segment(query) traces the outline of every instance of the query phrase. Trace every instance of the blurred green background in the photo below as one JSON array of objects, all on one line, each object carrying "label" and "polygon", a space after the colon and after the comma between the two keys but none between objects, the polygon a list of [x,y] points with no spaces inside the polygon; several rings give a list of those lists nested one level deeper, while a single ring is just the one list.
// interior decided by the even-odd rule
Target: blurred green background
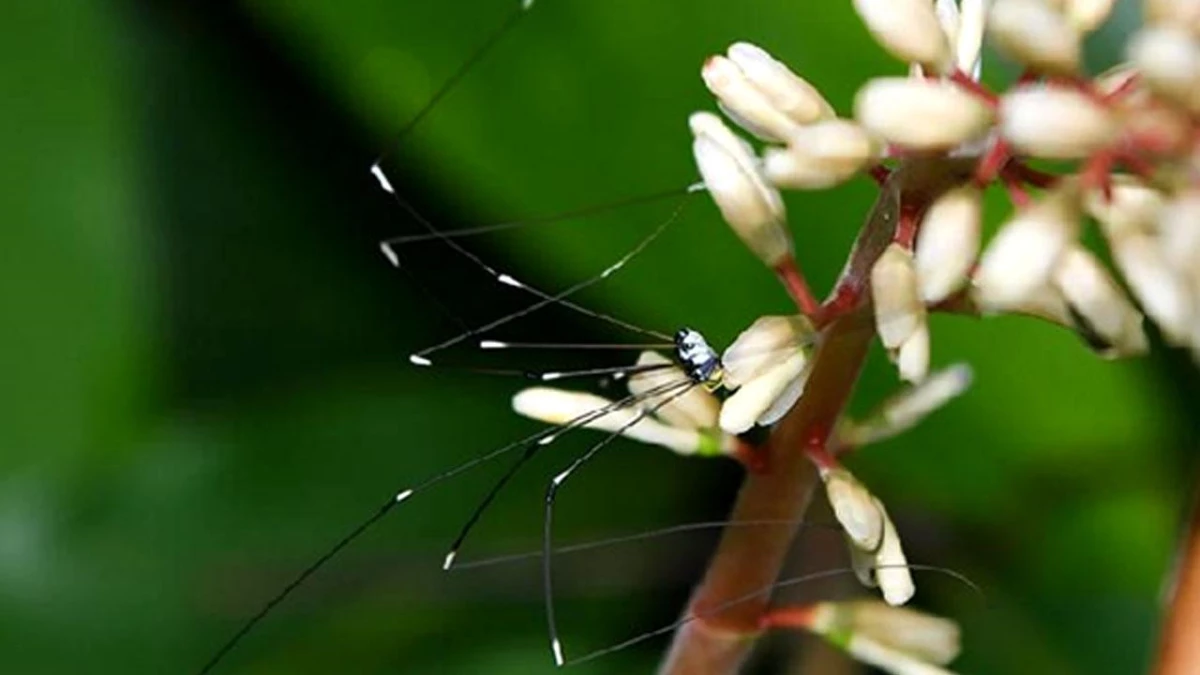
[{"label": "blurred green background", "polygon": [[[529,303],[436,244],[405,247],[406,270],[391,269],[376,248],[380,238],[421,231],[378,190],[366,169],[385,150],[393,182],[441,228],[527,217],[684,186],[694,180],[686,115],[713,106],[697,77],[704,57],[741,38],[760,43],[820,86],[843,114],[864,77],[904,71],[870,42],[846,4],[789,0],[544,0],[412,134],[397,144],[396,132],[517,0],[255,0],[238,4],[114,1],[12,4],[2,45],[5,259],[0,466],[0,669],[7,673],[191,673],[283,583],[390,493],[538,428],[508,412],[519,380],[408,366],[407,355],[457,331],[427,294],[473,325]],[[1101,363],[1064,332],[1019,320],[938,319],[934,362],[970,361],[978,374],[973,392],[914,432],[849,461],[890,507],[913,561],[954,567],[985,588],[986,602],[944,577],[918,576],[918,605],[962,619],[967,637],[957,670],[972,673],[1134,673],[1143,669],[1158,622],[1157,604],[1194,468],[1196,373],[1185,356],[1167,352],[1133,363]],[[550,673],[536,562],[445,574],[438,569],[446,547],[500,465],[414,498],[276,611],[222,666],[221,673]],[[620,274],[582,295],[581,303],[663,331],[691,324],[722,346],[760,314],[788,311],[787,298],[699,198],[658,243]],[[558,602],[568,652],[577,656],[675,619],[715,540],[715,533],[666,538],[559,559]],[[733,462],[684,460],[641,446],[618,442],[562,490],[555,533],[565,543],[725,515],[741,471]],[[600,271],[675,207],[666,200],[574,222],[534,226],[469,242],[490,264],[542,288],[560,288]],[[817,288],[829,288],[873,192],[864,180],[833,191],[788,196],[799,253]],[[477,559],[538,545],[544,484],[589,440],[581,437],[553,445],[487,514],[462,556]],[[501,339],[629,340],[631,336],[559,309],[507,327]],[[769,639],[749,673],[794,672],[821,647],[797,635]],[[794,571],[845,565],[838,535],[815,530],[799,543]],[[659,639],[576,669],[580,672],[649,672],[665,645]],[[857,393],[860,410],[895,388],[894,375],[878,352]],[[1124,3],[1116,26],[1090,45],[1096,64],[1112,63],[1135,9]],[[528,357],[461,350],[445,354],[444,362],[505,367],[539,365]],[[821,581],[788,597],[849,597],[854,584]],[[595,366],[594,354],[549,354],[552,367]]]}]

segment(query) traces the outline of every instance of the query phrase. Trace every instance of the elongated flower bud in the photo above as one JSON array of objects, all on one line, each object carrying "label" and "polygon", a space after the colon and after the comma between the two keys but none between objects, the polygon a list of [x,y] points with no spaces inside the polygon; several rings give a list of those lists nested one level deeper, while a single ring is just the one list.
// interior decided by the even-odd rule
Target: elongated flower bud
[{"label": "elongated flower bud", "polygon": [[631,394],[638,396],[642,407],[655,410],[655,415],[676,427],[702,430],[716,427],[721,404],[714,395],[703,387],[693,387],[682,394],[670,391],[647,396],[647,392],[666,387],[672,383],[686,381],[687,375],[667,358],[653,351],[645,351],[640,354],[635,367],[655,367],[654,369],[636,372],[628,377],[628,388]]},{"label": "elongated flower bud", "polygon": [[893,606],[904,605],[916,591],[899,536],[882,503],[876,498],[876,504],[884,519],[884,530],[879,549],[875,556],[875,579],[886,602]]},{"label": "elongated flower bud", "polygon": [[924,306],[920,298],[916,270],[910,253],[898,244],[891,244],[875,263],[871,273],[871,286],[877,329],[884,347],[888,349],[897,349],[918,329],[925,319]]},{"label": "elongated flower bud", "polygon": [[774,105],[772,101],[749,80],[741,68],[731,60],[722,56],[713,56],[706,61],[702,70],[702,77],[709,90],[717,97],[722,110],[744,129],[765,140],[781,142],[793,131],[797,124]]},{"label": "elongated flower bud", "polygon": [[960,70],[978,80],[981,68],[981,54],[987,11],[987,0],[960,0],[960,10],[959,29],[956,41],[956,64]]},{"label": "elongated flower bud", "polygon": [[1052,0],[1051,5],[1064,15],[1068,23],[1078,31],[1082,33],[1093,31],[1102,25],[1109,18],[1115,0]]},{"label": "elongated flower bud", "polygon": [[997,47],[1011,57],[1040,73],[1056,75],[1072,75],[1079,71],[1082,51],[1082,36],[1078,29],[1073,26],[1064,15],[1053,8],[1044,0],[995,0],[988,17],[987,30]]},{"label": "elongated flower bud", "polygon": [[934,72],[943,72],[951,65],[953,58],[951,48],[930,0],[854,0],[853,5],[859,16],[875,39],[891,54],[904,62],[920,64]]},{"label": "elongated flower bud", "polygon": [[[726,73],[731,77],[736,77],[757,92],[775,112],[788,120],[788,125],[780,126],[780,130],[800,125],[806,125],[834,116],[834,111],[817,89],[758,46],[745,42],[739,42],[729,46],[727,61],[738,70],[738,74]],[[709,87],[721,100],[724,107],[731,109],[738,108],[736,101],[728,101],[715,90],[712,83]],[[786,141],[786,134],[782,134],[774,140]],[[705,73],[706,84],[710,74]]]},{"label": "elongated flower bud", "polygon": [[783,202],[778,192],[763,179],[756,159],[749,145],[734,135],[716,116],[709,113],[695,113],[688,120],[695,138],[693,145],[694,156],[707,188],[725,219],[747,246],[769,267],[774,267],[792,254],[792,242],[790,233],[786,227],[786,214]]},{"label": "elongated flower bud", "polygon": [[1026,208],[1002,227],[984,253],[975,277],[979,302],[984,309],[991,311],[1009,309],[1020,304],[1048,282],[1061,252],[1077,237],[1080,216],[1077,191],[1069,185],[1048,195],[1040,201]]},{"label": "elongated flower bud", "polygon": [[1147,25],[1173,25],[1183,27],[1200,36],[1200,0],[1143,0],[1143,11]]},{"label": "elongated flower bud", "polygon": [[862,127],[850,121],[834,119],[820,122],[800,128],[791,135],[786,149],[767,149],[764,156],[764,172],[768,180],[776,186],[798,189],[823,189],[840,183],[856,174],[879,156],[879,146]]},{"label": "elongated flower bud", "polygon": [[1129,286],[1146,312],[1159,326],[1167,340],[1173,344],[1181,345],[1190,342],[1193,323],[1196,319],[1191,293],[1184,280],[1172,269],[1156,239],[1149,234],[1131,233],[1110,240],[1113,257]]},{"label": "elongated flower bud", "polygon": [[808,357],[804,351],[795,351],[781,361],[776,362],[740,388],[725,400],[722,406],[719,419],[720,428],[730,434],[738,434],[746,432],[756,424],[765,424],[775,421],[792,406],[803,392],[803,387],[808,375]]},{"label": "elongated flower bud", "polygon": [[888,142],[917,151],[932,151],[947,150],[982,136],[990,129],[993,121],[993,114],[986,104],[954,84],[943,81],[909,78],[878,78],[870,81],[857,92],[854,105],[855,117],[867,130]]},{"label": "elongated flower bud", "polygon": [[1200,111],[1200,43],[1190,31],[1178,26],[1148,27],[1135,35],[1128,44],[1129,59],[1137,68],[1149,88],[1193,113]]},{"label": "elongated flower bud", "polygon": [[518,414],[555,425],[563,425],[590,413],[596,413],[596,417],[582,426],[588,428],[617,433],[641,442],[662,446],[681,454],[694,454],[712,445],[712,441],[696,430],[674,427],[659,422],[637,408],[617,407],[605,413],[596,412],[613,405],[613,401],[591,394],[544,387],[533,387],[518,392],[512,400],[513,408]]},{"label": "elongated flower bud", "polygon": [[954,675],[951,671],[923,661],[908,653],[891,647],[876,640],[863,637],[852,637],[845,646],[845,651],[858,661],[874,666],[891,675]]},{"label": "elongated flower bud", "polygon": [[813,608],[810,630],[821,635],[851,635],[869,639],[932,664],[944,665],[955,659],[961,651],[961,632],[957,622],[903,607],[896,607],[874,600],[857,600],[846,602],[820,603]]},{"label": "elongated flower bud", "polygon": [[1200,275],[1200,190],[1190,190],[1177,196],[1162,209],[1159,221],[1160,242],[1167,260],[1178,273],[1185,275]]},{"label": "elongated flower bud", "polygon": [[907,388],[884,402],[878,409],[861,422],[853,423],[839,431],[838,437],[841,442],[853,448],[891,438],[915,426],[930,414],[966,391],[972,380],[972,369],[966,364],[960,363],[935,372],[918,384]]},{"label": "elongated flower bud", "polygon": [[866,552],[874,553],[878,550],[883,536],[883,518],[870,491],[864,486],[846,469],[822,469],[820,474],[825,486],[827,497],[837,519],[852,544]]},{"label": "elongated flower bud", "polygon": [[1026,86],[1004,96],[1001,102],[1000,129],[1003,136],[1020,152],[1031,156],[1054,159],[1075,159],[1084,158],[1113,143],[1119,130],[1119,124],[1112,112],[1082,92],[1057,87],[1039,86]]},{"label": "elongated flower bud", "polygon": [[929,304],[940,302],[964,285],[979,253],[982,224],[982,206],[980,189],[967,185],[949,191],[934,201],[923,219],[918,235],[914,257],[919,279],[922,299]]},{"label": "elongated flower bud", "polygon": [[1079,245],[1073,245],[1063,253],[1054,275],[1054,281],[1067,301],[1083,334],[1089,337],[1102,355],[1114,357],[1144,353],[1148,347],[1147,340],[1142,328],[1142,315],[1128,300],[1097,259]]},{"label": "elongated flower bud", "polygon": [[760,376],[781,360],[795,352],[805,350],[811,345],[816,333],[810,320],[800,315],[786,316],[765,316],[758,319],[748,328],[743,331],[725,351],[722,356],[724,371],[723,382],[727,388],[735,389]]}]

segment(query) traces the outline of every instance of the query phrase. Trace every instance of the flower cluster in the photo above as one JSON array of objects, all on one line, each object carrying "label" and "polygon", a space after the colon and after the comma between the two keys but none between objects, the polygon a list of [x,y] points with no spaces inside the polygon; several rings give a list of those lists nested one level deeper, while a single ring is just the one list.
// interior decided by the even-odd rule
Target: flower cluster
[{"label": "flower cluster", "polygon": [[[926,316],[938,311],[978,315],[1023,314],[1054,322],[1075,332],[1103,358],[1139,355],[1148,349],[1144,315],[1171,345],[1190,347],[1200,360],[1200,4],[1192,0],[1145,0],[1145,26],[1127,42],[1127,64],[1095,77],[1083,73],[1081,50],[1084,37],[1106,21],[1113,0],[853,0],[853,7],[879,45],[909,66],[908,76],[872,78],[856,93],[851,117],[841,117],[815,87],[757,46],[740,42],[704,63],[702,78],[728,120],[764,144],[758,150],[711,112],[692,114],[693,152],[706,187],[733,231],[782,279],[816,340],[837,320],[869,306],[879,338],[909,387],[863,423],[842,422],[830,444],[804,449],[817,466],[863,582],[878,587],[890,605],[904,604],[914,592],[898,536],[880,500],[839,463],[839,453],[898,433],[965,389],[971,377],[965,365],[930,373],[931,338]],[[825,188],[865,175],[899,201],[891,240],[856,278],[850,268],[824,304],[813,298],[799,266],[779,190]],[[719,418],[729,434],[779,418],[803,391],[804,367],[799,360],[772,382],[726,383],[780,396],[773,402],[754,401],[759,418],[740,409],[741,389],[727,400]],[[998,93],[979,83],[984,39],[1023,68],[1013,87]],[[988,189],[1001,190],[1015,207],[985,247],[983,201]],[[1080,241],[1091,221],[1103,236],[1116,273]],[[942,176],[932,189],[909,190],[907,171],[917,166]],[[738,342],[765,341],[781,317],[765,317],[745,332]],[[787,353],[755,368],[784,368]],[[875,647],[848,650],[869,663]],[[942,672],[899,667],[893,672]]]},{"label": "flower cluster", "polygon": [[[698,387],[676,402],[650,397],[635,410],[586,420],[586,424],[684,453],[752,457],[740,433],[781,420],[802,396],[826,330],[849,316],[869,317],[907,387],[863,421],[840,420],[829,436],[803,450],[816,465],[862,582],[879,589],[888,606],[906,603],[915,591],[898,534],[881,501],[839,461],[848,451],[898,434],[965,390],[972,376],[963,364],[931,372],[929,313],[1023,314],[1066,326],[1103,358],[1139,355],[1149,348],[1143,320],[1148,316],[1169,344],[1190,347],[1200,360],[1200,1],[1145,0],[1145,25],[1127,44],[1128,63],[1096,77],[1083,73],[1081,51],[1084,37],[1107,20],[1113,0],[852,0],[854,9],[880,47],[909,66],[907,76],[872,78],[858,90],[850,117],[841,117],[815,86],[755,45],[740,41],[704,63],[701,77],[727,119],[763,144],[758,149],[714,113],[698,112],[689,117],[694,157],[708,192],[732,230],[780,279],[801,313],[758,318],[722,355],[720,385],[730,392],[723,400]],[[800,267],[780,190],[828,188],[859,176],[870,177],[896,205],[886,240],[861,267],[851,263],[825,303],[814,298]],[[915,612],[872,605],[819,605],[769,626],[795,625],[829,637],[859,659],[897,673],[936,672],[957,653],[957,630],[930,618],[920,634],[941,636],[933,653],[906,641]],[[520,393],[513,404],[523,414],[558,424],[613,403],[587,394],[537,388]],[[1024,70],[1010,90],[995,92],[980,83],[984,38]],[[994,188],[1008,196],[1014,210],[984,245],[984,193]],[[1090,222],[1102,233],[1116,273],[1080,241]],[[681,371],[669,369],[629,379],[631,393],[645,392]],[[912,175],[939,176],[914,189]],[[666,360],[646,353],[640,363]]]}]

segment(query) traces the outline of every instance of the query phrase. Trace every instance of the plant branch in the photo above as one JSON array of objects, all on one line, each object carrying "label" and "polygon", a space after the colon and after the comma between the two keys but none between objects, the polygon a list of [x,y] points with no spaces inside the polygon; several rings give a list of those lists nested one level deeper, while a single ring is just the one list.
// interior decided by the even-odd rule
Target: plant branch
[{"label": "plant branch", "polygon": [[1195,634],[1200,623],[1200,501],[1193,504],[1191,518],[1182,545],[1173,592],[1168,599],[1170,604],[1160,639],[1156,665],[1153,670],[1154,675],[1191,675],[1200,671],[1200,641]]},{"label": "plant branch", "polygon": [[[850,396],[873,340],[873,322],[866,293],[871,267],[893,238],[901,208],[925,204],[970,175],[972,163],[945,159],[938,161],[909,160],[889,176],[858,237],[835,290],[820,312],[823,331],[805,393],[795,407],[775,426],[767,444],[767,471],[747,474],[730,516],[733,522],[766,519],[801,520],[811,499],[816,473],[804,450],[823,449]],[[727,527],[704,578],[689,602],[688,612],[697,618],[678,629],[660,671],[664,675],[721,675],[737,672],[761,632],[760,621],[770,602],[769,593],[716,612],[711,609],[774,584],[796,533],[796,529]]]}]

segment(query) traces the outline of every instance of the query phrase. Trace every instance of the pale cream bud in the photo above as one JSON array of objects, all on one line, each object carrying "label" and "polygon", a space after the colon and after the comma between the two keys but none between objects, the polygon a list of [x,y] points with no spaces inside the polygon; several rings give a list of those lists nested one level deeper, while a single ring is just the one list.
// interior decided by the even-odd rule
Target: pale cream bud
[{"label": "pale cream bud", "polygon": [[748,247],[770,267],[776,266],[792,254],[792,239],[786,225],[786,214],[783,202],[778,192],[763,179],[756,159],[749,145],[737,137],[714,115],[707,113],[695,113],[688,120],[694,135],[693,152],[707,190],[711,194],[724,218]]},{"label": "pale cream bud", "polygon": [[825,485],[827,497],[836,518],[853,545],[865,551],[873,553],[878,550],[883,534],[883,519],[872,494],[848,470],[840,469],[822,469],[820,475]]},{"label": "pale cream bud", "polygon": [[943,72],[951,65],[953,55],[949,44],[930,0],[853,0],[854,8],[875,39],[891,54],[904,62],[920,64],[934,72]]},{"label": "pale cream bud", "polygon": [[966,185],[947,192],[935,200],[924,217],[917,238],[914,258],[919,279],[922,299],[928,304],[940,302],[964,285],[979,253],[982,225],[982,203],[980,190],[972,185]]},{"label": "pale cream bud", "polygon": [[902,548],[899,536],[882,503],[876,498],[876,504],[884,519],[884,530],[879,549],[875,557],[875,579],[886,602],[892,606],[902,605],[910,599],[915,592],[911,572],[907,565],[907,560]]},{"label": "pale cream bud", "polygon": [[1069,24],[1079,31],[1084,33],[1093,31],[1102,25],[1110,15],[1114,4],[1114,0],[1051,0],[1051,5],[1065,16]]},{"label": "pale cream bud", "polygon": [[1147,340],[1142,328],[1142,315],[1128,300],[1098,260],[1079,245],[1073,245],[1063,252],[1054,275],[1054,281],[1075,314],[1076,323],[1084,336],[1102,355],[1114,357],[1141,354],[1148,350]]},{"label": "pale cream bud", "polygon": [[702,77],[708,89],[717,97],[722,110],[740,126],[764,140],[781,142],[796,128],[797,123],[776,107],[766,95],[750,82],[741,68],[731,60],[722,56],[713,56],[706,61],[702,69]]},{"label": "pale cream bud", "polygon": [[884,347],[890,350],[897,349],[925,323],[925,309],[920,297],[916,271],[911,253],[901,246],[893,243],[885,251],[873,266],[870,279],[877,329]]},{"label": "pale cream bud", "polygon": [[822,189],[838,184],[855,175],[879,156],[879,146],[862,127],[848,120],[831,119],[800,128],[791,135],[786,149],[767,148],[764,157],[764,172],[767,179],[776,186],[799,189]]},{"label": "pale cream bud", "polygon": [[911,334],[895,352],[894,357],[899,376],[902,380],[911,383],[918,383],[925,379],[928,373],[930,364],[930,331],[927,323],[922,323],[915,332]]},{"label": "pale cream bud", "polygon": [[1200,34],[1200,0],[1143,0],[1143,11],[1147,24],[1162,25],[1174,25],[1183,27],[1191,31],[1195,34]]},{"label": "pale cream bud", "polygon": [[1057,87],[1036,85],[1020,87],[1002,98],[1000,108],[1000,131],[1018,152],[1031,156],[1054,159],[1077,159],[1084,158],[1113,143],[1119,130],[1119,124],[1114,114],[1092,98],[1079,91]]},{"label": "pale cream bud", "polygon": [[816,333],[810,320],[801,315],[786,316],[765,316],[758,319],[740,334],[721,356],[724,370],[723,383],[727,388],[737,388],[756,378],[784,358],[797,351],[805,350],[813,343]]},{"label": "pale cream bud", "polygon": [[989,34],[1000,50],[1027,66],[1041,73],[1055,75],[1072,75],[1080,70],[1082,35],[1062,13],[1058,12],[1044,0],[995,0],[988,17],[987,28]]},{"label": "pale cream bud", "polygon": [[955,621],[903,607],[896,607],[874,600],[856,600],[856,601],[820,603],[813,608],[809,630],[819,635],[838,636],[857,636],[868,639],[932,664],[944,665],[955,659],[961,651],[961,630]]},{"label": "pale cream bud", "polygon": [[999,230],[982,256],[975,278],[978,302],[987,311],[1011,309],[1025,301],[1047,283],[1063,250],[1077,237],[1080,217],[1077,191],[1070,185],[1049,194],[1040,201],[1022,210]]},{"label": "pale cream bud", "polygon": [[1138,68],[1147,86],[1157,93],[1194,113],[1200,110],[1200,43],[1190,31],[1178,26],[1149,27],[1140,31],[1129,41],[1127,50],[1130,61]]},{"label": "pale cream bud", "polygon": [[768,424],[778,419],[798,400],[808,375],[808,357],[804,351],[795,351],[782,360],[776,362],[754,378],[744,384],[725,400],[720,410],[719,425],[722,430],[730,434],[738,434],[746,432],[756,424]]},{"label": "pale cream bud", "polygon": [[701,430],[716,428],[721,403],[713,394],[703,387],[692,387],[683,393],[667,391],[652,395],[646,395],[651,391],[668,387],[672,383],[686,381],[687,375],[670,360],[656,352],[646,351],[641,353],[634,367],[661,366],[652,370],[637,372],[629,376],[627,385],[631,394],[638,396],[642,407],[655,410],[655,415],[676,427]]},{"label": "pale cream bud", "polygon": [[924,151],[947,150],[984,135],[992,126],[993,114],[986,104],[960,87],[946,81],[906,78],[879,78],[871,80],[857,92],[854,105],[855,117],[867,130],[887,141],[911,150]]},{"label": "pale cream bud", "polygon": [[1110,247],[1115,261],[1129,286],[1147,314],[1157,323],[1167,340],[1173,344],[1180,345],[1189,341],[1195,319],[1191,294],[1185,279],[1178,274],[1167,261],[1157,241],[1151,234],[1132,233],[1110,239]]},{"label": "pale cream bud", "polygon": [[960,17],[956,48],[956,63],[959,69],[978,81],[982,65],[981,58],[982,47],[987,11],[987,0],[960,0]]},{"label": "pale cream bud", "polygon": [[816,88],[758,46],[745,42],[732,44],[727,51],[728,58],[740,68],[747,81],[766,96],[773,106],[798,125],[806,125],[835,116],[834,110]]},{"label": "pale cream bud", "polygon": [[951,672],[941,667],[924,661],[908,653],[889,646],[876,640],[860,636],[852,636],[845,647],[847,653],[860,662],[874,666],[892,675],[955,675]]},{"label": "pale cream bud", "polygon": [[1177,196],[1162,209],[1159,221],[1159,229],[1161,246],[1167,260],[1178,273],[1186,275],[1200,275],[1200,190],[1190,190]]},{"label": "pale cream bud", "polygon": [[1101,224],[1106,237],[1111,240],[1125,235],[1139,233],[1150,233],[1154,231],[1165,201],[1162,192],[1145,184],[1141,180],[1127,176],[1115,176],[1112,182],[1110,193],[1107,197],[1101,190],[1093,190],[1086,193],[1084,203],[1086,211]]},{"label": "pale cream bud", "polygon": [[693,454],[699,451],[707,444],[704,436],[694,429],[685,429],[664,424],[650,417],[643,409],[628,407],[618,407],[604,413],[596,412],[614,404],[610,400],[589,393],[569,391],[545,387],[534,387],[520,391],[513,397],[512,404],[515,411],[524,416],[554,425],[565,425],[574,423],[585,415],[595,413],[595,417],[581,426],[622,435],[641,442],[662,446],[681,454]]},{"label": "pale cream bud", "polygon": [[916,385],[909,387],[884,402],[879,409],[861,422],[855,423],[839,431],[838,438],[846,445],[854,447],[889,439],[915,426],[930,414],[966,391],[972,380],[972,371],[968,365],[959,363],[935,372]]}]

